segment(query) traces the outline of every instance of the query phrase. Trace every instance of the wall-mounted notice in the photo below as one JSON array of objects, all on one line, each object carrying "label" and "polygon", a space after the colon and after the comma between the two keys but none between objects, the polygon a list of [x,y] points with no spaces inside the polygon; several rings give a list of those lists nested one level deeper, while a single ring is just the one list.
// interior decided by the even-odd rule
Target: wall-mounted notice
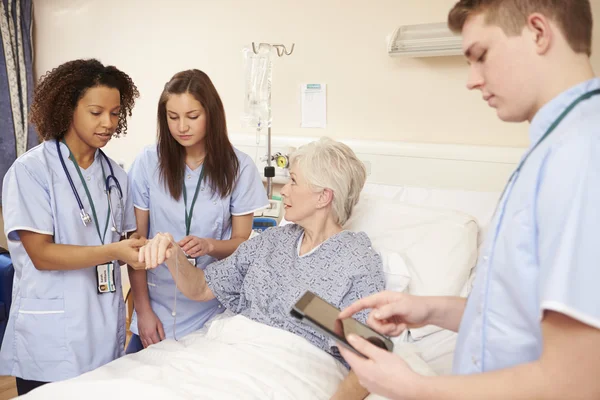
[{"label": "wall-mounted notice", "polygon": [[302,110],[302,116],[301,127],[306,128],[326,128],[326,84],[320,83],[313,83],[311,84],[303,84],[301,88]]}]

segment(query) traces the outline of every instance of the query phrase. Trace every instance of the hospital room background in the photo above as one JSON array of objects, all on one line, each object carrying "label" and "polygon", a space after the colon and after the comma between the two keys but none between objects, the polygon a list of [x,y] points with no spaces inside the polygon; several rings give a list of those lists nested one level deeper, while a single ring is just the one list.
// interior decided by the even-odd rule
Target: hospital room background
[{"label": "hospital room background", "polygon": [[[445,209],[471,216],[479,225],[476,233],[478,244],[485,231],[485,224],[506,179],[528,144],[527,124],[503,124],[481,99],[480,92],[466,90],[467,64],[461,55],[430,57],[396,57],[388,53],[390,36],[398,27],[443,22],[455,0],[380,0],[368,1],[302,0],[218,0],[33,0],[32,38],[33,62],[29,65],[34,80],[65,61],[80,58],[96,58],[105,64],[114,65],[131,75],[141,94],[128,123],[128,136],[112,140],[104,150],[127,169],[142,147],[155,142],[157,101],[165,83],[177,71],[193,68],[201,69],[210,76],[223,100],[231,142],[254,159],[262,176],[267,146],[266,128],[257,136],[256,129],[243,124],[245,83],[243,50],[261,42],[283,44],[289,50],[294,43],[293,54],[272,58],[272,153],[286,154],[292,148],[324,135],[348,143],[367,165],[369,204],[381,197],[429,210]],[[302,88],[312,84],[320,84],[324,94],[324,118],[320,127],[308,127],[303,114],[308,107]],[[10,104],[1,93],[0,113],[0,149],[4,149],[13,134]],[[595,23],[592,63],[597,72],[600,68],[600,23]],[[14,396],[14,381],[0,379],[0,399]],[[279,185],[286,181],[286,170],[278,168],[274,184],[275,200]],[[7,6],[31,1],[4,0],[3,21],[7,21]],[[593,16],[600,19],[600,0],[592,0]],[[0,213],[0,246],[7,247]],[[14,159],[2,153],[3,162],[9,165]],[[0,80],[7,80],[6,69],[1,69]],[[10,43],[3,33],[4,46]],[[6,170],[0,170],[0,180]]]}]

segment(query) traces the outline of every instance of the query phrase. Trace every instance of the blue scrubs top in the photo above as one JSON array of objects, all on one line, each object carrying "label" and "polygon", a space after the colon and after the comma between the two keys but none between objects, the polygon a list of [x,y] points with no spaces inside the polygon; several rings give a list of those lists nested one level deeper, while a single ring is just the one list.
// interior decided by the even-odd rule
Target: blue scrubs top
[{"label": "blue scrubs top", "polygon": [[[600,330],[600,303],[598,295],[600,248],[598,241],[600,233],[600,96],[596,95],[578,104],[546,139],[532,152],[516,177],[511,180],[495,214],[477,266],[477,275],[460,327],[454,362],[454,373],[469,374],[496,370],[538,360],[543,350],[541,319],[545,310],[556,311]],[[562,112],[576,99],[586,93],[600,88],[600,79],[593,79],[569,89],[544,106],[533,119],[530,128],[531,150]]]},{"label": "blue scrubs top", "polygon": [[[87,246],[102,245],[94,223],[83,226],[78,205],[59,159],[55,140],[50,140],[39,145],[18,158],[3,179],[3,214],[9,249],[14,265],[13,299],[8,324],[0,353],[0,375],[12,375],[23,379],[47,382],[62,380],[74,377],[103,365],[123,355],[125,340],[125,312],[119,266],[115,261],[116,292],[98,295],[96,266],[70,271],[42,271],[35,268],[20,240],[18,231],[25,230],[54,236],[54,243]],[[108,214],[108,206],[101,162],[107,175],[111,172],[105,159],[97,150],[92,166],[81,171],[90,192],[103,231]],[[114,161],[109,160],[124,192],[125,231],[134,231],[136,227],[131,196],[129,196],[127,174]],[[73,164],[70,160],[68,147],[61,143],[60,148],[67,168],[87,212],[92,215],[91,208],[81,181]],[[119,241],[119,234],[111,232],[110,225],[104,243]]]}]

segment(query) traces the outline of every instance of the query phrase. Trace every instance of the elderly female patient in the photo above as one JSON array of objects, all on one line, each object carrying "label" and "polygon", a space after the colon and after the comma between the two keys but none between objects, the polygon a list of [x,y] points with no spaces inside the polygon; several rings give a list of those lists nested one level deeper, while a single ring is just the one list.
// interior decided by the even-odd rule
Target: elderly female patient
[{"label": "elderly female patient", "polygon": [[[272,228],[245,242],[230,257],[212,264],[203,270],[190,264],[170,234],[158,234],[140,250],[140,261],[146,263],[146,268],[155,268],[165,261],[179,288],[186,297],[198,301],[206,301],[217,298],[227,309],[251,319],[298,335],[343,362],[334,342],[291,317],[289,313],[292,305],[309,289],[341,310],[359,299],[384,289],[384,278],[380,256],[371,248],[370,240],[364,232],[356,233],[344,231],[342,227],[349,218],[367,178],[364,166],[348,146],[330,139],[322,139],[300,148],[290,156],[290,182],[281,189],[285,207],[285,218],[295,224]],[[341,384],[333,398],[364,398],[367,394],[351,371]],[[364,312],[356,317],[364,322],[367,314]],[[176,273],[176,256],[180,265]]]}]

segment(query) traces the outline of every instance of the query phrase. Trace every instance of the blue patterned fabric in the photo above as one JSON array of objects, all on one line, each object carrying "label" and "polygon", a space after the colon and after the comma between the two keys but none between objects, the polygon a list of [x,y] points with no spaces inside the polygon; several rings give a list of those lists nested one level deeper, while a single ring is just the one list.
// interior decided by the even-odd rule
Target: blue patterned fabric
[{"label": "blue patterned fabric", "polygon": [[[2,192],[2,179],[16,158],[39,143],[34,128],[28,124],[28,111],[31,101],[34,82],[32,67],[32,0],[0,0],[0,136],[0,193]],[[0,204],[2,204],[2,199],[0,194]]]},{"label": "blue patterned fabric", "polygon": [[[343,231],[333,236],[309,253],[299,256],[299,245],[305,231],[300,226],[292,224],[286,226],[270,228],[259,235],[241,244],[235,253],[228,258],[207,266],[205,272],[208,285],[218,300],[228,309],[256,321],[299,335],[344,363],[333,341],[292,317],[289,312],[298,299],[309,290],[341,310],[359,299],[384,290],[385,282],[381,258],[377,252],[371,248],[371,242],[364,232]],[[354,317],[362,322],[366,322],[368,310],[363,310]]]}]

